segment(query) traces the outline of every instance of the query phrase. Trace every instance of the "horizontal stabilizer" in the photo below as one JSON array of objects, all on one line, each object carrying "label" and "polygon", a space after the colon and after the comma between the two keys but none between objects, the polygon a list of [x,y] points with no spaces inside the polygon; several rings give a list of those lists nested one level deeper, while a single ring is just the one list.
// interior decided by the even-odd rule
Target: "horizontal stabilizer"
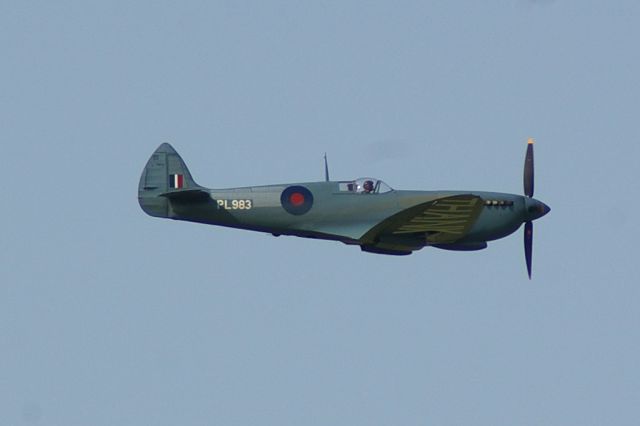
[{"label": "horizontal stabilizer", "polygon": [[183,202],[199,202],[206,201],[210,199],[210,193],[204,190],[200,189],[193,189],[187,190],[175,191],[163,193],[158,196],[164,197],[172,201]]}]

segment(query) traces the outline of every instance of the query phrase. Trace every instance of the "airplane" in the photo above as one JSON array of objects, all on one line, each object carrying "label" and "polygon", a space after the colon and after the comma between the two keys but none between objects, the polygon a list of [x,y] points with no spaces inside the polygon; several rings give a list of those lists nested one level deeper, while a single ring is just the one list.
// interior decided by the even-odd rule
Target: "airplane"
[{"label": "airplane", "polygon": [[170,144],[162,143],[151,156],[144,169],[139,183],[138,200],[142,210],[151,216],[270,233],[275,236],[285,235],[338,241],[350,245],[357,245],[365,252],[388,255],[408,255],[425,247],[457,251],[481,250],[488,246],[487,242],[505,237],[513,233],[524,223],[524,247],[528,275],[531,280],[533,222],[550,212],[550,207],[534,198],[534,174],[533,139],[529,138],[527,145],[524,168],[524,196],[505,193],[477,191],[434,191],[394,190],[381,180],[370,178],[340,181],[331,181],[325,156],[325,181],[217,189],[204,188],[195,182],[184,161]]}]

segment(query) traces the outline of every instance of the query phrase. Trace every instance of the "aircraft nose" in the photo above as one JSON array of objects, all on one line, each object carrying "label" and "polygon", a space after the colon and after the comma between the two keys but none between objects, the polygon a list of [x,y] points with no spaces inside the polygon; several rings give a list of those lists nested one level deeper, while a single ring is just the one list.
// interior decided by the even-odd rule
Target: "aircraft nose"
[{"label": "aircraft nose", "polygon": [[542,212],[541,217],[549,213],[551,209],[550,208],[549,206],[544,203],[540,202]]},{"label": "aircraft nose", "polygon": [[540,218],[546,215],[551,210],[549,206],[544,203],[534,199],[528,199],[526,204],[527,206],[527,211],[526,220],[535,220]]}]

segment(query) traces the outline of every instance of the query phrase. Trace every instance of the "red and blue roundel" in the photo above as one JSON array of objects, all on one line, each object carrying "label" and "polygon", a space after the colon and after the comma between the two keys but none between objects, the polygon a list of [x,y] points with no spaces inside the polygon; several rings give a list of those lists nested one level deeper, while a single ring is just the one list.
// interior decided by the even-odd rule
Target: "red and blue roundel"
[{"label": "red and blue roundel", "polygon": [[281,204],[286,211],[294,215],[301,215],[307,213],[311,208],[313,204],[313,196],[307,188],[300,186],[290,186],[283,191],[281,195]]}]

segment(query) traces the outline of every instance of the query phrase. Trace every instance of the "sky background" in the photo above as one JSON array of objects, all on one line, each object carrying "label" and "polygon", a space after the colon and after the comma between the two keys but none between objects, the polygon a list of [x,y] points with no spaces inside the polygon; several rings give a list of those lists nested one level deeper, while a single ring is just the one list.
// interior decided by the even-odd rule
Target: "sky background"
[{"label": "sky background", "polygon": [[[441,1],[382,2],[208,1],[0,1],[0,140],[3,181],[0,219],[0,425],[110,426],[117,425],[636,425],[640,416],[640,295],[638,257],[640,190],[638,166],[640,2],[634,1]],[[535,223],[533,281],[527,280],[521,230],[477,253],[458,253],[427,249],[400,258],[361,253],[358,247],[150,218],[141,211],[136,200],[139,176],[150,154],[161,142],[173,143],[200,184],[213,188],[323,180],[322,154],[328,152],[332,179],[375,176],[400,189],[467,189],[522,193],[522,170],[527,137],[536,137],[536,197],[552,207],[551,213]]]}]

